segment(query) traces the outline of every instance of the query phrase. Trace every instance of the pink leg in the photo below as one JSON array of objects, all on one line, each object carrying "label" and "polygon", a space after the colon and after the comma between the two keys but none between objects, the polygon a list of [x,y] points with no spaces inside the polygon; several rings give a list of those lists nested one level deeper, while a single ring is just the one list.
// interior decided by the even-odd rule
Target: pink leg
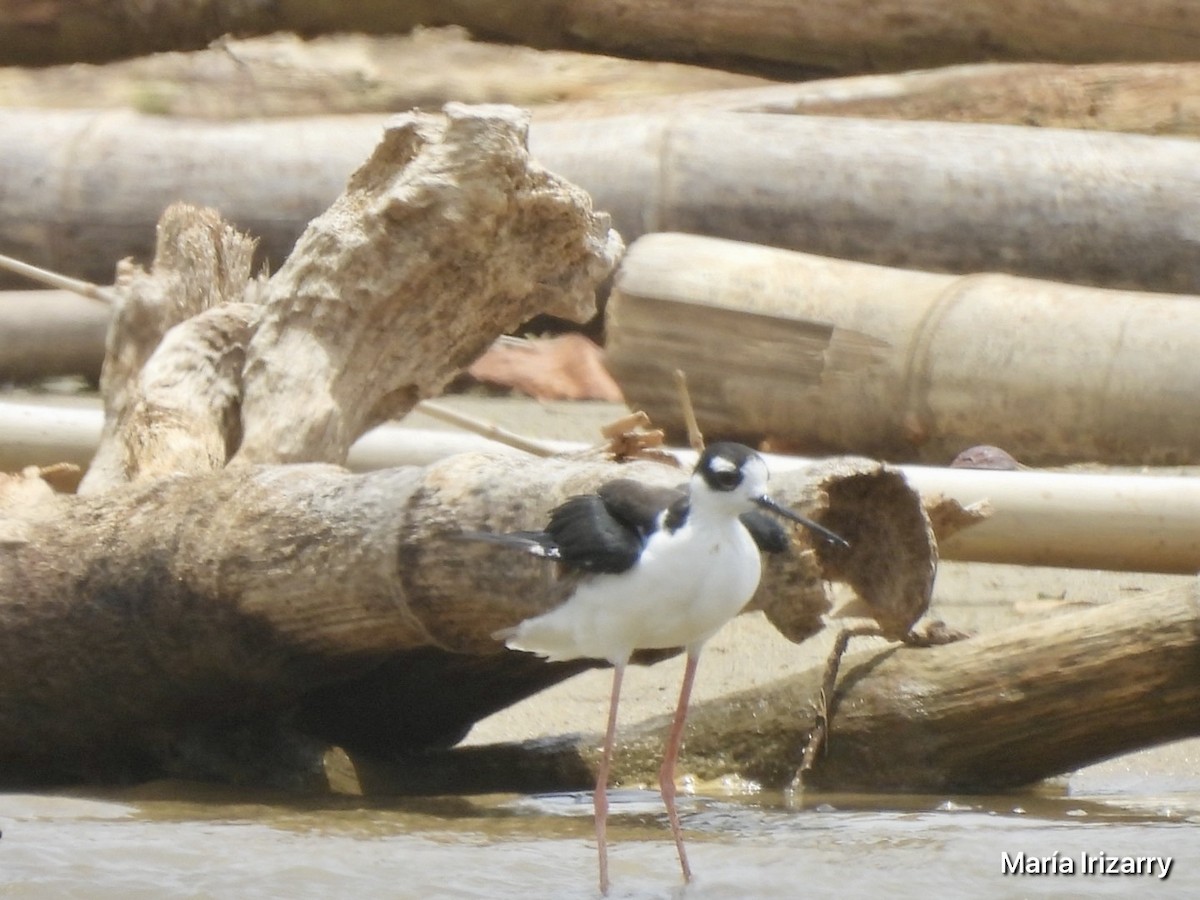
[{"label": "pink leg", "polygon": [[690,696],[698,664],[699,648],[688,653],[678,704],[667,741],[663,762],[660,771],[660,788],[678,853],[684,881],[691,882],[691,872],[685,849],[682,831],[675,803],[676,790],[675,781],[675,768],[681,745]]},{"label": "pink leg", "polygon": [[601,762],[598,770],[594,798],[594,814],[599,866],[599,886],[602,894],[607,894],[609,887],[607,846],[606,839],[606,825],[608,808],[607,793],[607,786],[615,738],[618,705],[625,664],[614,665],[609,714]]}]

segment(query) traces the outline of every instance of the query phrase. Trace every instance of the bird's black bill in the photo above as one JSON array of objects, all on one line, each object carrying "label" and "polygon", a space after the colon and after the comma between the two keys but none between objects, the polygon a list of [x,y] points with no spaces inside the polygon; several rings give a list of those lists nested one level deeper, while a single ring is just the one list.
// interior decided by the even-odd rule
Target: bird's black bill
[{"label": "bird's black bill", "polygon": [[779,504],[768,496],[764,495],[756,499],[756,504],[762,508],[802,525],[833,543],[849,548],[849,542],[836,533],[813,521]]}]

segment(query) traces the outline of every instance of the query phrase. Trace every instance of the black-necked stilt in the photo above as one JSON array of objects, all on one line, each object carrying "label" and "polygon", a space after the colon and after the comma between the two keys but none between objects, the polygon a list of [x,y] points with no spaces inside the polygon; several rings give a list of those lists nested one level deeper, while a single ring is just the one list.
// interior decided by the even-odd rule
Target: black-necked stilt
[{"label": "black-necked stilt", "polygon": [[552,511],[544,531],[488,536],[560,563],[567,582],[562,605],[496,634],[507,646],[557,660],[584,658],[605,659],[614,666],[609,714],[594,798],[600,889],[606,893],[609,885],[606,841],[607,785],[613,749],[620,691],[625,668],[635,650],[685,648],[685,672],[660,771],[660,786],[685,881],[692,878],[675,803],[675,768],[699,655],[704,643],[747,604],[758,586],[761,569],[758,537],[780,539],[751,518],[762,508],[799,523],[837,544],[847,543],[834,532],[777,504],[766,492],[768,473],[763,457],[740,443],[715,443],[702,452],[685,490],[649,486],[626,478],[606,483],[593,494],[572,497]]}]

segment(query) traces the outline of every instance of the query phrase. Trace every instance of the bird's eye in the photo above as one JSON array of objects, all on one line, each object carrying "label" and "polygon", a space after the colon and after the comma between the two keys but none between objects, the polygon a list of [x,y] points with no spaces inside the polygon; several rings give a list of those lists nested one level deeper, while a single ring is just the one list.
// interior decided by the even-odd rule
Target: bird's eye
[{"label": "bird's eye", "polygon": [[739,471],[735,470],[721,470],[711,472],[711,482],[714,487],[721,490],[731,490],[737,486],[741,480],[741,475]]}]

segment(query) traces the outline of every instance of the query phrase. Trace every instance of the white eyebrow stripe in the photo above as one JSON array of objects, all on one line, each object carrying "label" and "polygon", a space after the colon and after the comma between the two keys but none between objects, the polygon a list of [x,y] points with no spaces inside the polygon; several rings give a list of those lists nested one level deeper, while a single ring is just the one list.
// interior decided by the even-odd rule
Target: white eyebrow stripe
[{"label": "white eyebrow stripe", "polygon": [[732,472],[737,471],[738,467],[735,463],[723,457],[717,456],[713,456],[709,462],[709,468],[715,472]]}]

